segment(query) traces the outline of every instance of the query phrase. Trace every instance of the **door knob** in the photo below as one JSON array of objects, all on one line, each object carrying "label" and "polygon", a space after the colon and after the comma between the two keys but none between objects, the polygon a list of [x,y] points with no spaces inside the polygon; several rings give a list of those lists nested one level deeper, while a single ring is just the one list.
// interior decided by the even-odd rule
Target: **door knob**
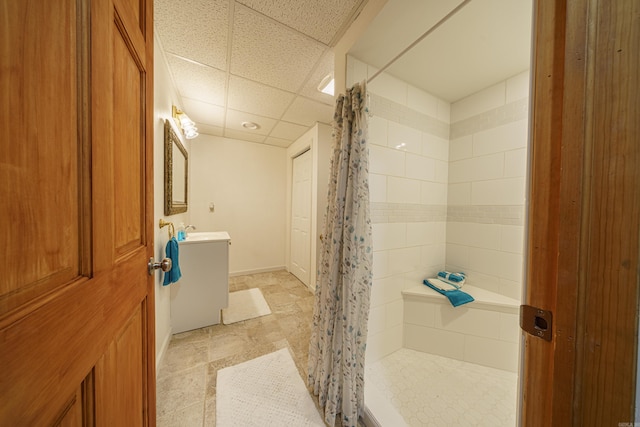
[{"label": "door knob", "polygon": [[169,272],[172,268],[172,260],[169,258],[165,258],[161,260],[162,261],[156,263],[153,258],[150,258],[148,264],[148,269],[149,275],[152,275],[154,270],[159,269],[160,269],[164,272]]}]

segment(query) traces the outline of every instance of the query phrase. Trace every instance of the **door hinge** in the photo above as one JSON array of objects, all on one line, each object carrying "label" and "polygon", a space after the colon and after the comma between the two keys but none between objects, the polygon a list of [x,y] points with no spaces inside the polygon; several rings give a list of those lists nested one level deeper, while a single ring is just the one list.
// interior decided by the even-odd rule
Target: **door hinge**
[{"label": "door hinge", "polygon": [[520,326],[522,330],[532,335],[543,339],[547,341],[552,341],[552,312],[550,311],[527,305],[520,305]]}]

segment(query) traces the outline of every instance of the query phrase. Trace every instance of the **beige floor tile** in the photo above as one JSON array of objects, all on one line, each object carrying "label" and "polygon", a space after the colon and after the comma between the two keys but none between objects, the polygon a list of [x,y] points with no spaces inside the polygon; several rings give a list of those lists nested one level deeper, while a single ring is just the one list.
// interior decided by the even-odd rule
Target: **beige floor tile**
[{"label": "beige floor tile", "polygon": [[[194,426],[215,426],[215,404],[217,371],[287,347],[290,349],[303,381],[306,383],[308,348],[311,327],[314,297],[312,292],[294,276],[284,270],[243,276],[230,277],[230,291],[254,288],[260,288],[273,314],[228,325],[217,325],[174,335],[158,373],[158,425],[174,426],[187,424],[171,424],[176,420],[190,423]],[[195,406],[200,405],[200,418],[197,418]]]}]

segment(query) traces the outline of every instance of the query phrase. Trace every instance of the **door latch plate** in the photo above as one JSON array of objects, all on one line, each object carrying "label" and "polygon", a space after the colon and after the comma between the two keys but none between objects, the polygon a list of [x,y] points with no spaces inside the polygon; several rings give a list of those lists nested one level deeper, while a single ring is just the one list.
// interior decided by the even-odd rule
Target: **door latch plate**
[{"label": "door latch plate", "polygon": [[532,335],[543,339],[547,341],[552,341],[552,312],[550,311],[527,305],[521,305],[520,310],[520,326],[522,330]]}]

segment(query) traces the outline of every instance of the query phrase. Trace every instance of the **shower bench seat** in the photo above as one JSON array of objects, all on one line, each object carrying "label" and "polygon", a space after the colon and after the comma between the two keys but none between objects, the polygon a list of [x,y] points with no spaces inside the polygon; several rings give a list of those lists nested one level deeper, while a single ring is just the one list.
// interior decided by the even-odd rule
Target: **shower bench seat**
[{"label": "shower bench seat", "polygon": [[415,350],[509,371],[516,372],[518,368],[520,331],[519,326],[519,301],[472,285],[466,285],[461,289],[474,297],[475,301],[458,307],[452,307],[448,300],[443,296],[424,285],[419,285],[403,291],[404,330],[403,335],[404,347]]}]

